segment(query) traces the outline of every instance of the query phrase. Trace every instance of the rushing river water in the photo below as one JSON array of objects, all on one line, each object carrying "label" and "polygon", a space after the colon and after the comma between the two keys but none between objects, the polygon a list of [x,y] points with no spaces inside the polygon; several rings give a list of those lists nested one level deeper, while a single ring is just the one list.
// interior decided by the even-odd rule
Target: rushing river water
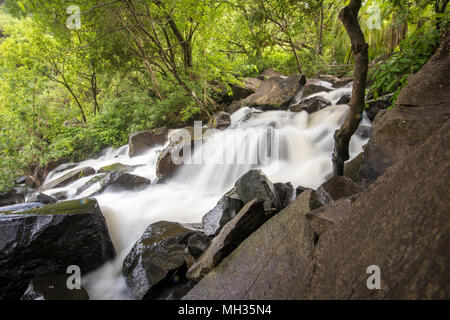
[{"label": "rushing river water", "polygon": [[[225,154],[237,157],[246,154],[248,160],[238,164],[217,164],[217,160],[204,164],[184,165],[173,178],[162,184],[153,184],[139,191],[108,190],[96,197],[106,220],[118,257],[94,272],[83,277],[83,284],[89,293],[91,299],[133,299],[121,274],[123,260],[149,224],[162,220],[186,223],[201,222],[202,218],[233,185],[242,174],[253,168],[260,168],[272,182],[291,182],[295,188],[299,185],[306,187],[317,188],[332,172],[331,156],[333,147],[333,134],[343,122],[348,105],[335,105],[341,96],[352,91],[350,86],[325,93],[317,94],[331,101],[333,105],[310,115],[306,112],[272,111],[263,112],[249,108],[241,108],[232,115],[232,123],[230,127],[209,137],[197,152],[210,159],[216,160]],[[158,146],[149,150],[141,156],[129,158],[127,145],[115,150],[108,149],[102,156],[79,163],[76,167],[61,172],[57,169],[48,176],[46,183],[78,167],[91,167],[97,170],[104,166],[116,163],[128,165],[142,165],[130,173],[148,178],[154,181],[156,177],[155,170],[158,154],[165,146]],[[251,156],[259,153],[258,144],[247,141],[246,137],[257,137],[258,142],[266,137],[269,129],[275,134],[274,144],[263,144],[263,152],[270,146],[278,155],[268,163],[256,165],[251,160]],[[85,197],[92,193],[91,189],[100,187],[95,185],[75,197],[76,190],[93,177],[85,177],[64,188],[48,190],[46,194],[52,194],[62,191],[67,191],[71,199]],[[366,140],[355,135],[351,140],[350,151],[352,158],[361,152]],[[372,125],[365,115],[361,125]]]}]

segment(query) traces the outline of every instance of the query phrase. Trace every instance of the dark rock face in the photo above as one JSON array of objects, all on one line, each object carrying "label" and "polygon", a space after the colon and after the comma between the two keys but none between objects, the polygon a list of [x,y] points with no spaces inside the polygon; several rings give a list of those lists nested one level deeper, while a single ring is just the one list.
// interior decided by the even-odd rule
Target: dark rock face
[{"label": "dark rock face", "polygon": [[177,223],[161,221],[153,224],[148,227],[142,237],[134,246],[124,261],[122,274],[126,277],[127,283],[136,298],[141,299],[154,299],[168,297],[163,294],[171,294],[179,282],[184,280],[186,269],[185,252],[190,238],[195,235],[202,232],[200,230],[190,226]]},{"label": "dark rock face", "polygon": [[250,95],[256,92],[256,91],[261,84],[263,82],[259,79],[253,78],[243,78],[240,83],[237,83],[232,85],[233,98],[235,100],[239,100],[247,98]]},{"label": "dark rock face", "polygon": [[314,232],[306,222],[305,214],[320,205],[314,195],[314,191],[310,189],[303,193],[287,207],[264,224],[246,239],[227,257],[197,284],[184,298],[188,300],[221,299],[292,299],[292,287],[298,279],[302,279],[301,274],[308,264],[310,255],[314,252]]},{"label": "dark rock face", "polygon": [[310,95],[321,92],[330,92],[332,89],[329,87],[324,85],[322,80],[317,79],[313,79],[309,78],[311,79],[307,79],[306,83],[303,89],[303,97],[307,97]]},{"label": "dark rock face", "polygon": [[263,174],[261,170],[251,170],[239,178],[232,190],[226,194],[231,198],[241,200],[245,204],[254,199],[259,198],[264,200],[264,209],[268,215],[278,212],[281,208],[281,203],[274,186],[268,178]]},{"label": "dark rock face", "polygon": [[85,168],[80,168],[72,171],[48,183],[41,187],[41,191],[43,191],[55,188],[64,187],[68,185],[78,179],[95,174],[95,170],[93,168],[87,167]]},{"label": "dark rock face", "polygon": [[292,184],[290,182],[286,183],[275,183],[274,186],[276,192],[280,201],[280,209],[284,208],[289,204],[294,192]]},{"label": "dark rock face", "polygon": [[225,129],[229,127],[231,123],[231,117],[229,113],[221,111],[213,115],[211,121],[208,125],[209,129],[210,128],[221,130]]},{"label": "dark rock face", "polygon": [[116,186],[121,188],[133,190],[133,189],[147,185],[151,183],[150,180],[143,177],[138,176],[126,173],[118,172],[112,172],[107,175],[100,181],[101,191],[104,191],[107,187],[112,186]]},{"label": "dark rock face", "polygon": [[198,281],[206,275],[228,255],[246,238],[263,224],[267,219],[263,205],[264,199],[253,199],[252,201],[248,202],[236,216],[223,227],[218,236],[213,239],[210,246],[206,250],[187,272],[188,279],[192,279],[194,281]]},{"label": "dark rock face", "polygon": [[21,194],[19,194],[14,191],[10,191],[5,193],[0,194],[0,208],[1,206],[5,206],[21,203],[25,201],[24,196]]},{"label": "dark rock face", "polygon": [[87,292],[84,288],[70,290],[67,286],[67,280],[70,275],[66,274],[65,275],[59,274],[46,274],[38,277],[32,280],[29,285],[21,299],[22,300],[89,300],[89,296]]},{"label": "dark rock face", "polygon": [[36,192],[29,198],[27,202],[38,202],[44,204],[52,204],[57,202],[58,201],[55,197],[44,194],[40,192]]},{"label": "dark rock face", "polygon": [[366,106],[367,104],[369,106],[365,110],[368,116],[371,121],[375,121],[374,120],[379,111],[384,110],[390,107],[391,106],[393,94],[389,94],[379,98],[379,99],[374,100],[370,100],[366,102]]},{"label": "dark rock face", "polygon": [[[76,194],[79,195],[97,183],[98,183],[108,175],[106,174],[101,174],[93,177],[89,180],[83,185],[77,189]],[[97,191],[95,191],[91,193],[93,194]]]},{"label": "dark rock face", "polygon": [[23,294],[31,279],[50,273],[65,274],[69,265],[78,265],[83,275],[94,270],[115,256],[115,251],[109,235],[105,220],[95,200],[89,199],[85,200],[77,200],[54,204],[21,212],[9,211],[0,215],[0,299],[19,299]]},{"label": "dark rock face", "polygon": [[327,204],[342,198],[350,196],[358,193],[364,190],[352,180],[350,178],[343,176],[334,176],[320,186],[317,190],[318,197],[319,201],[323,204]]},{"label": "dark rock face", "polygon": [[396,102],[395,108],[390,110],[383,110],[378,113],[374,121],[374,130],[371,138],[365,149],[364,156],[359,176],[360,182],[368,186],[381,175],[393,164],[414,152],[417,147],[422,144],[448,120],[450,115],[450,93],[447,89],[450,85],[450,80],[448,76],[450,69],[450,31],[446,30],[441,40],[441,46],[420,71],[410,78],[407,86],[403,88]]},{"label": "dark rock face", "polygon": [[313,113],[323,109],[332,104],[331,103],[330,101],[324,98],[317,96],[314,97],[302,99],[300,103],[289,107],[290,112],[298,112],[305,111],[309,113]]},{"label": "dark rock face", "polygon": [[223,226],[234,217],[235,217],[245,204],[239,199],[235,199],[228,196],[224,195],[214,208],[210,211],[203,217],[202,222],[205,236],[214,236],[218,234]]},{"label": "dark rock face", "polygon": [[344,94],[337,102],[336,104],[338,105],[343,104],[348,104],[350,102],[351,98],[351,94]]},{"label": "dark rock face", "polygon": [[129,138],[129,157],[137,156],[143,153],[149,149],[157,145],[164,145],[168,138],[168,129],[164,127],[158,129],[136,132],[131,134]]}]

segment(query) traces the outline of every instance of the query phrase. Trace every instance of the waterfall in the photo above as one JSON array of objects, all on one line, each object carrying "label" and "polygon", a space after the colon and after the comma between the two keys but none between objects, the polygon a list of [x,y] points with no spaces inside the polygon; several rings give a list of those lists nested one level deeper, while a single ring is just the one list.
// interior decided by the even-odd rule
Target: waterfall
[{"label": "waterfall", "polygon": [[[333,105],[309,115],[305,112],[294,113],[289,111],[270,111],[264,112],[248,107],[239,109],[231,116],[232,122],[230,127],[209,137],[198,150],[194,151],[193,158],[198,153],[212,161],[202,164],[184,165],[176,175],[163,184],[152,184],[139,191],[129,191],[107,190],[96,197],[107,222],[111,237],[117,252],[117,258],[90,274],[83,277],[83,284],[92,299],[133,299],[121,274],[123,261],[131,248],[150,224],[161,220],[185,223],[200,222],[202,218],[233,185],[240,176],[252,168],[260,168],[272,182],[291,182],[295,187],[299,185],[312,188],[316,188],[332,174],[331,158],[334,140],[332,135],[341,125],[348,110],[348,105],[335,105],[341,96],[350,92],[352,87],[348,86],[327,93],[323,92],[317,94],[331,101]],[[61,167],[50,173],[47,183],[72,170],[83,167],[92,167],[96,170],[104,166],[119,162],[126,165],[141,165],[130,173],[154,180],[156,163],[159,153],[164,146],[154,147],[141,156],[129,158],[127,145],[115,150],[108,149],[98,159],[89,159],[63,171]],[[89,193],[89,189],[76,197],[76,190],[92,177],[77,180],[67,187],[45,191],[48,195],[67,190],[70,198],[82,198]],[[351,140],[350,147],[351,159],[360,153],[367,140],[354,135]],[[261,152],[267,152],[269,147],[272,152],[277,151],[277,157],[268,163],[260,163],[251,157]],[[371,125],[365,113],[361,125]],[[233,160],[229,163],[217,161],[225,156]],[[245,154],[250,161],[237,162]],[[271,135],[270,142],[266,138],[269,131]]]}]

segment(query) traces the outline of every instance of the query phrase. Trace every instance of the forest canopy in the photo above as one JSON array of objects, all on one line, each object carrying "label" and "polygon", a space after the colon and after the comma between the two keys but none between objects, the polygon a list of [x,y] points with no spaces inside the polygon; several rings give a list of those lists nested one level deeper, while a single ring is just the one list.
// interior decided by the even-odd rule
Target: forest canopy
[{"label": "forest canopy", "polygon": [[[254,77],[269,67],[285,74],[302,73],[309,77],[322,75],[351,76],[353,63],[349,38],[338,16],[340,10],[349,2],[338,0],[306,1],[284,0],[103,0],[77,1],[47,0],[7,0],[0,3],[0,191],[11,187],[18,175],[30,173],[35,168],[57,159],[78,160],[94,155],[107,146],[115,147],[125,144],[131,132],[164,126],[175,127],[184,125],[195,119],[208,119],[212,113],[223,109],[231,93],[231,85],[240,82],[243,77]],[[418,71],[438,46],[440,30],[449,26],[448,0],[366,0],[360,11],[360,23],[369,47],[369,94],[376,97],[388,93],[396,95],[407,82],[409,75]]]}]

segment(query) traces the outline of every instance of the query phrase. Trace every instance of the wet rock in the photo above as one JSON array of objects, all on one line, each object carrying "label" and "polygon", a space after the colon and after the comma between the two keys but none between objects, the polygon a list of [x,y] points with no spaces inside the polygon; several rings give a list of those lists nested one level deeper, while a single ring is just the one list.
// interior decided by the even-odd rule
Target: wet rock
[{"label": "wet rock", "polygon": [[0,207],[2,206],[6,206],[16,204],[25,202],[24,196],[14,191],[8,191],[10,192],[0,193]]},{"label": "wet rock", "polygon": [[339,105],[344,104],[348,104],[350,102],[351,98],[351,94],[349,92],[348,94],[344,94],[337,102],[336,104]]},{"label": "wet rock", "polygon": [[157,145],[164,145],[168,138],[168,129],[164,127],[158,128],[153,130],[149,130],[137,132],[132,133],[129,138],[129,156],[132,157],[137,156],[147,151],[151,148]]},{"label": "wet rock", "polygon": [[322,80],[309,78],[311,79],[307,79],[306,83],[303,89],[303,97],[307,97],[310,95],[321,92],[329,92],[333,89],[331,83],[326,82]]},{"label": "wet rock", "polygon": [[66,274],[46,274],[48,275],[43,275],[36,278],[31,281],[23,296],[22,295],[21,300],[89,300],[89,296],[87,292],[84,288],[76,289],[68,289],[67,284],[67,280],[70,275]]},{"label": "wet rock", "polygon": [[213,115],[211,120],[209,124],[208,123],[208,128],[211,128],[221,130],[225,129],[229,127],[231,123],[231,117],[229,113],[221,111]]},{"label": "wet rock", "polygon": [[239,100],[247,98],[250,95],[256,92],[256,91],[261,84],[263,82],[259,79],[253,78],[244,78],[238,83],[232,85],[233,99],[235,100]]},{"label": "wet rock", "polygon": [[86,168],[80,168],[67,173],[60,177],[51,181],[43,186],[42,186],[40,190],[43,191],[55,188],[59,188],[64,187],[81,178],[95,174],[95,170],[93,168],[89,167],[84,167]]},{"label": "wet rock", "polygon": [[115,251],[111,241],[106,223],[96,200],[86,199],[59,203],[24,211],[10,211],[0,214],[0,284],[0,298],[7,299],[18,299],[22,296],[30,281],[39,276],[51,273],[65,274],[69,265],[78,265],[83,275],[96,269],[115,256]]},{"label": "wet rock", "polygon": [[216,299],[292,299],[293,284],[301,277],[301,273],[307,266],[314,249],[314,234],[306,219],[305,214],[320,206],[313,190],[309,189],[304,192],[288,206],[265,223],[248,237],[194,287],[183,299],[189,300]]},{"label": "wet rock", "polygon": [[250,170],[238,179],[233,189],[228,192],[227,196],[234,199],[241,200],[245,204],[256,198],[264,199],[264,209],[268,215],[278,212],[281,208],[281,203],[274,186],[268,178],[263,174],[261,170]]},{"label": "wet rock", "polygon": [[52,196],[54,197],[59,201],[67,200],[69,198],[69,194],[68,191],[58,191],[60,192],[53,193]]},{"label": "wet rock", "polygon": [[298,104],[289,107],[290,112],[298,112],[305,111],[309,113],[313,113],[323,109],[332,104],[329,100],[328,100],[319,96],[304,99]]},{"label": "wet rock", "polygon": [[142,165],[126,165],[119,163],[115,163],[107,166],[105,166],[103,167],[98,170],[98,173],[103,173],[118,172],[129,173],[135,170]]},{"label": "wet rock", "polygon": [[129,190],[133,190],[140,187],[151,184],[150,180],[143,177],[138,176],[126,173],[118,172],[113,172],[108,174],[100,180],[100,190],[98,193],[105,191],[107,187],[113,186]]},{"label": "wet rock", "polygon": [[263,199],[253,199],[245,205],[237,215],[223,227],[218,236],[213,239],[210,246],[206,250],[187,272],[187,278],[195,281],[199,281],[207,274],[227,256],[246,238],[262,225],[268,218],[264,212]]},{"label": "wet rock", "polygon": [[286,207],[291,201],[292,195],[293,197],[293,188],[292,184],[289,182],[287,183],[275,183],[274,186],[276,192],[280,201],[280,209],[282,209]]},{"label": "wet rock", "polygon": [[317,191],[319,201],[323,204],[327,204],[342,198],[357,194],[363,190],[361,186],[357,185],[353,180],[347,177],[343,176],[333,176],[319,187]]},{"label": "wet rock", "polygon": [[214,236],[218,234],[223,226],[234,217],[235,217],[244,205],[243,201],[239,199],[232,198],[226,195],[224,195],[219,201],[216,206],[203,217],[202,222],[205,236]]},{"label": "wet rock", "polygon": [[[95,176],[89,180],[83,185],[77,189],[76,194],[77,196],[81,194],[85,191],[90,188],[97,183],[100,184],[101,180],[105,178],[107,175],[105,172],[104,174],[100,174]],[[91,196],[100,189],[101,186],[99,186],[98,190],[93,191],[91,195],[88,196]]]},{"label": "wet rock", "polygon": [[26,203],[23,203],[12,205],[1,207],[0,208],[0,213],[21,212],[36,208],[39,208],[44,206],[44,204],[39,202],[30,202]]},{"label": "wet rock", "polygon": [[161,297],[162,292],[177,285],[185,280],[186,265],[185,258],[185,251],[190,238],[202,231],[191,226],[170,222],[160,221],[149,226],[141,237],[133,247],[123,263],[123,268],[122,272],[125,277],[128,285],[136,298],[141,299],[151,299]]},{"label": "wet rock", "polygon": [[190,237],[189,238],[185,252],[190,254],[194,259],[196,259],[207,249],[210,244],[211,238],[206,235],[203,233],[196,233]]},{"label": "wet rock", "polygon": [[30,198],[29,198],[27,202],[38,202],[44,204],[52,204],[57,202],[58,201],[55,197],[51,196],[45,194],[40,192],[35,192],[37,193],[32,194]]}]

